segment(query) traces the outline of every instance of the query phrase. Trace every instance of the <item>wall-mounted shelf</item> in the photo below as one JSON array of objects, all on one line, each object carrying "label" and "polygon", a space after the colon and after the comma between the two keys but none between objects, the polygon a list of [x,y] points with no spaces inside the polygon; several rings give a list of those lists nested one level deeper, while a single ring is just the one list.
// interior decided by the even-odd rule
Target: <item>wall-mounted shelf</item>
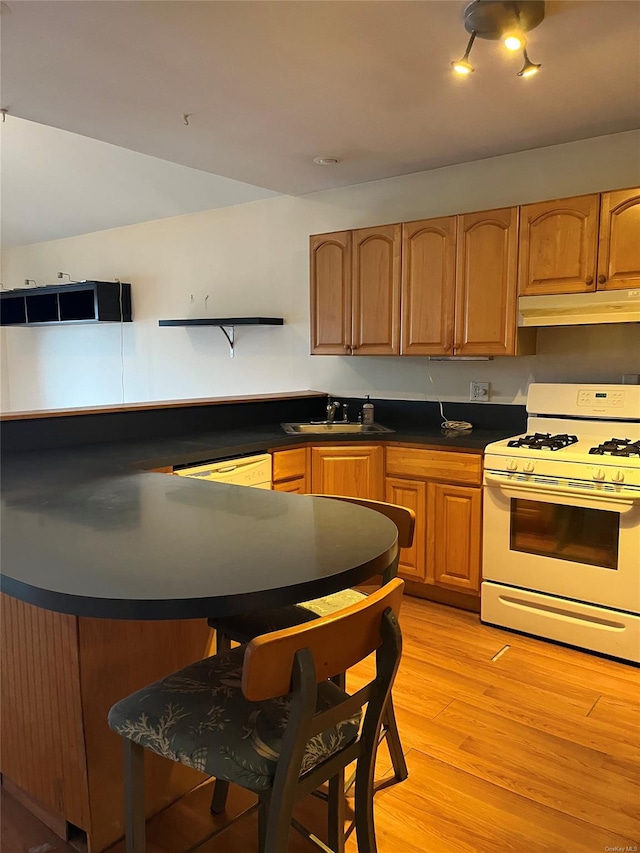
[{"label": "wall-mounted shelf", "polygon": [[241,317],[237,318],[195,318],[181,319],[159,320],[159,326],[213,326],[221,328],[230,346],[230,357],[234,358],[235,330],[235,326],[246,325],[284,325],[284,318],[270,317]]},{"label": "wall-mounted shelf", "polygon": [[108,322],[131,322],[131,283],[92,281],[84,281],[77,283],[0,291],[0,325],[24,326]]}]

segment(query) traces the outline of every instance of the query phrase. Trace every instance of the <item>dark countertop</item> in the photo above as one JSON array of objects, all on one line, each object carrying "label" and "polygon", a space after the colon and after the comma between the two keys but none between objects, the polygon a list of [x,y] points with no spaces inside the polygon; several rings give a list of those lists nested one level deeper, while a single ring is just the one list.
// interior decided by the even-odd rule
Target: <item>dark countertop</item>
[{"label": "dark countertop", "polygon": [[[309,443],[337,442],[413,443],[434,448],[481,452],[488,443],[514,433],[510,431],[479,430],[455,436],[443,436],[440,427],[398,429],[392,434],[369,436],[288,436],[275,424],[195,433],[191,435],[87,445],[83,447],[16,452],[4,456],[2,470],[2,591],[40,606],[79,615],[118,618],[190,618],[230,614],[255,607],[269,607],[323,595],[365,580],[390,562],[395,541],[386,519],[360,507],[319,499],[193,480],[149,472],[150,468],[190,464]],[[215,596],[205,595],[215,566]]]}]

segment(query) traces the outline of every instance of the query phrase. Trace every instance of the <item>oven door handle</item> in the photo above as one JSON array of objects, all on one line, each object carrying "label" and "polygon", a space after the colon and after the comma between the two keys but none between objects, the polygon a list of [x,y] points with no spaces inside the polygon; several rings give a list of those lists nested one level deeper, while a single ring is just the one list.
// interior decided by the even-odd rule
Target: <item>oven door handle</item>
[{"label": "oven door handle", "polygon": [[491,487],[496,486],[508,497],[521,497],[532,499],[536,495],[543,497],[548,495],[555,496],[577,498],[588,502],[597,503],[600,509],[613,511],[623,514],[631,511],[638,502],[639,498],[627,497],[621,497],[609,498],[576,489],[564,488],[557,486],[549,487],[536,484],[531,486],[523,485],[513,485],[490,473],[485,472],[485,483]]}]

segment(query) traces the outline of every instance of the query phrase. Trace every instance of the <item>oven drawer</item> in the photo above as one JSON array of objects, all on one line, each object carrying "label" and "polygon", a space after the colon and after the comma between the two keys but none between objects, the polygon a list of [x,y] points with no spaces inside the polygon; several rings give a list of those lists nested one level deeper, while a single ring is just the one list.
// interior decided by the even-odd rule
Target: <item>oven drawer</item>
[{"label": "oven drawer", "polygon": [[556,597],[485,581],[482,585],[481,618],[483,622],[542,637],[640,664],[640,616]]},{"label": "oven drawer", "polygon": [[422,449],[413,447],[395,446],[388,446],[386,450],[386,475],[414,478],[442,480],[448,483],[457,483],[465,485],[480,485],[482,478],[482,458],[479,454]]}]

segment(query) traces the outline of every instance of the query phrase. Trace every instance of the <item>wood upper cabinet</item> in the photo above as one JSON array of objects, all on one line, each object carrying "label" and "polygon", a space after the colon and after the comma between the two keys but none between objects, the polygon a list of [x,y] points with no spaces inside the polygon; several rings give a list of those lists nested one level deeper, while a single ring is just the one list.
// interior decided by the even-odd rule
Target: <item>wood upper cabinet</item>
[{"label": "wood upper cabinet", "polygon": [[597,288],[603,290],[622,289],[640,286],[640,189],[603,193],[601,199],[600,231]]},{"label": "wood upper cabinet", "polygon": [[518,209],[514,207],[458,216],[455,328],[454,350],[458,356],[496,356],[517,354],[516,327],[517,318],[516,313],[517,239]]},{"label": "wood upper cabinet", "polygon": [[357,355],[397,355],[400,351],[400,287],[401,225],[397,224],[353,231],[352,245],[352,354]]},{"label": "wood upper cabinet", "polygon": [[383,500],[383,446],[377,445],[352,444],[341,446],[317,446],[312,448],[312,492],[316,494],[337,495],[377,500]]},{"label": "wood upper cabinet", "polygon": [[480,588],[481,518],[482,493],[479,488],[436,483],[428,483],[427,581],[446,588],[466,593],[478,593]]},{"label": "wood upper cabinet", "polygon": [[453,331],[454,315],[457,217],[448,217],[404,223],[402,227],[402,281],[401,298],[402,312],[401,335],[401,354],[406,355],[453,355]]},{"label": "wood upper cabinet", "polygon": [[596,265],[599,213],[599,195],[593,194],[571,198],[544,202],[522,206],[520,210],[520,239],[519,294],[526,295],[584,292],[596,290]]},{"label": "wood upper cabinet", "polygon": [[310,240],[311,329],[311,354],[345,355],[351,353],[351,281],[352,269],[351,246],[352,233],[348,231],[327,234],[311,235]]}]

